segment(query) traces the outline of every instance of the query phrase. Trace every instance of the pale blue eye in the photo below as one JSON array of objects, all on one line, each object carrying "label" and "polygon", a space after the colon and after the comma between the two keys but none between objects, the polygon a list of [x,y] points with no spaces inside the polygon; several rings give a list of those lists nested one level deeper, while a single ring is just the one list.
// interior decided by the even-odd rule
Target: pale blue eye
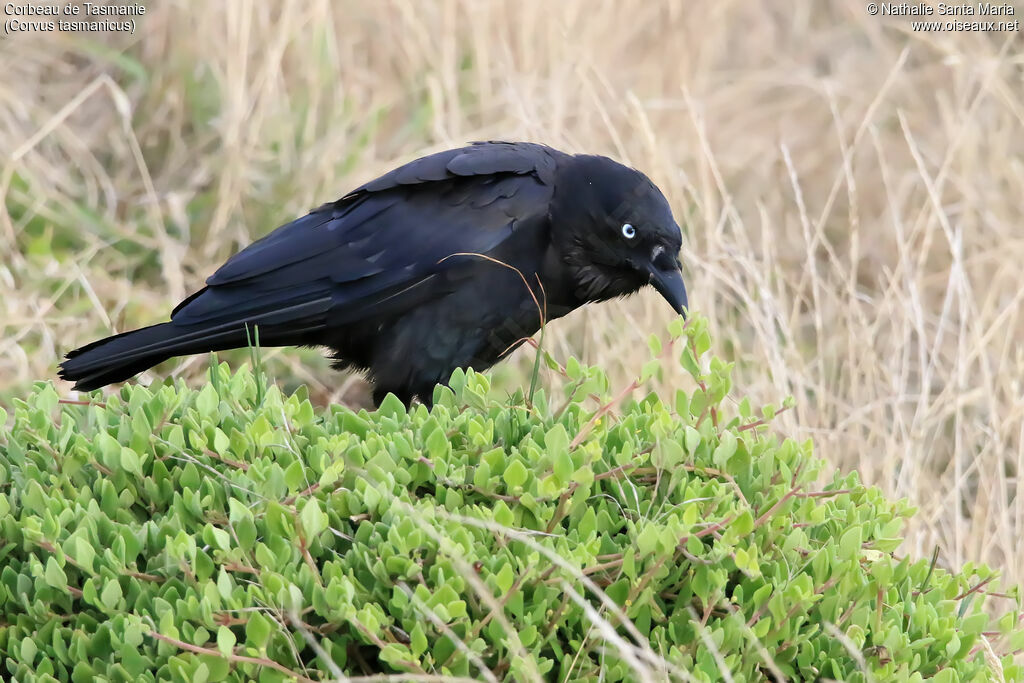
[{"label": "pale blue eye", "polygon": [[621,229],[623,236],[629,239],[633,239],[636,234],[636,230],[634,226],[629,223],[623,224]]}]

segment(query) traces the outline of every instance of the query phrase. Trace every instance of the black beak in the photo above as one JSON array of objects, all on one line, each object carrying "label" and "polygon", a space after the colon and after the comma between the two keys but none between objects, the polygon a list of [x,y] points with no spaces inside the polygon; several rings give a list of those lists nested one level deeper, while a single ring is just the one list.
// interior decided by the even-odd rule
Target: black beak
[{"label": "black beak", "polygon": [[682,277],[681,272],[678,268],[662,269],[652,265],[649,267],[650,283],[672,307],[675,311],[685,317],[684,309],[688,307],[688,302],[686,290]]}]

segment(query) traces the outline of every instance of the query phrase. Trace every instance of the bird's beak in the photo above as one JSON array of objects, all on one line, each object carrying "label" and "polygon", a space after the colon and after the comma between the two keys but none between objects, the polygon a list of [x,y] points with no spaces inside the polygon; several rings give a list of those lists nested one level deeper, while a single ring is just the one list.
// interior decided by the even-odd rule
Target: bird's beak
[{"label": "bird's beak", "polygon": [[684,309],[688,307],[688,302],[686,290],[680,270],[676,268],[661,269],[651,263],[649,267],[650,283],[672,307],[678,313],[685,316]]}]

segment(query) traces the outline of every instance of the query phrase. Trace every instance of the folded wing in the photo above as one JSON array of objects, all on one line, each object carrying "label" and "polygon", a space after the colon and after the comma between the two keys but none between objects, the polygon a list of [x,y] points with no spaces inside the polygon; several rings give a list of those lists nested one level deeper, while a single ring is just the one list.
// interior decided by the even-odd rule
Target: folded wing
[{"label": "folded wing", "polygon": [[545,219],[553,191],[554,151],[542,146],[524,143],[481,143],[417,159],[282,227],[233,256],[207,280],[207,287],[183,302],[172,313],[172,324],[188,328],[235,327],[244,323],[275,327],[283,333],[289,327],[306,332],[382,314],[382,306],[397,312],[441,293],[429,286],[433,277],[458,262],[452,253],[488,253],[523,225]]}]

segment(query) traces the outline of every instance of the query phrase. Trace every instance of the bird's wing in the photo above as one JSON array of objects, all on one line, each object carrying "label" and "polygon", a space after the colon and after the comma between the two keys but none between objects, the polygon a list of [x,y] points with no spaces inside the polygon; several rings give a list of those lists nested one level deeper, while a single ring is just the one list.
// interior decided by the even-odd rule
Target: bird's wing
[{"label": "bird's wing", "polygon": [[405,185],[411,185],[460,177],[506,174],[535,175],[543,184],[552,185],[555,166],[555,151],[542,145],[530,143],[490,141],[473,143],[469,146],[437,153],[420,158],[395,169],[365,184],[348,195],[350,197],[361,193],[381,191]]},{"label": "bird's wing", "polygon": [[296,325],[305,330],[329,324],[337,325],[381,313],[385,304],[390,311],[416,305],[437,292],[424,284],[455,261],[441,262],[446,257],[459,252],[489,253],[521,225],[545,219],[553,191],[554,151],[542,146],[522,143],[481,143],[420,158],[358,188],[335,203],[324,206],[280,228],[235,255],[207,280],[207,288],[179,305],[172,314],[173,323],[185,325],[227,324],[237,320],[264,325]]}]

